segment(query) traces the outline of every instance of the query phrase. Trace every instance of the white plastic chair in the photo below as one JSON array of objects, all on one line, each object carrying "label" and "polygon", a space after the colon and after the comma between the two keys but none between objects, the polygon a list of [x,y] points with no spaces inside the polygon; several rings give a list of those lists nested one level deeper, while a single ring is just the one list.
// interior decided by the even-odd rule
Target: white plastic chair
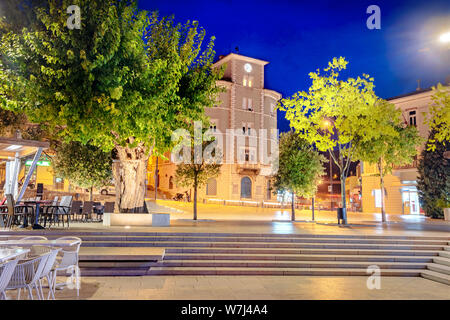
[{"label": "white plastic chair", "polygon": [[49,253],[49,255],[45,265],[41,273],[39,280],[39,286],[42,299],[44,296],[42,288],[42,281],[44,278],[47,280],[49,291],[47,298],[49,300],[51,296],[54,301],[55,299],[53,283],[53,272],[58,252],[62,249],[56,247],[56,249],[44,246],[33,246],[35,252],[41,252],[41,254]]},{"label": "white plastic chair", "polygon": [[7,262],[1,265],[0,266],[0,300],[6,300],[6,296],[5,291],[8,285],[13,274],[15,268],[19,260],[15,259]]},{"label": "white plastic chair", "polygon": [[[47,298],[48,300],[51,295],[54,300],[54,295],[53,291],[52,282],[53,279],[52,272],[56,259],[58,253],[60,249],[53,249],[52,247],[40,245],[31,246],[30,251],[28,254],[28,258],[31,258],[45,254],[50,254],[50,255],[42,272],[40,279],[40,291],[43,298],[42,281],[45,277],[47,280],[49,289],[49,293]],[[55,251],[54,253],[51,251]]]},{"label": "white plastic chair", "polygon": [[39,289],[40,277],[44,268],[50,253],[46,253],[37,257],[21,261],[17,264],[6,290],[11,290],[18,289],[17,299],[19,300],[20,298],[21,289],[23,288],[28,290],[29,299],[33,300],[33,294],[32,292],[33,288],[36,289],[38,299],[43,299]]},{"label": "white plastic chair", "polygon": [[70,271],[71,277],[75,271],[75,276],[77,283],[76,287],[77,291],[77,297],[79,297],[79,267],[78,263],[79,257],[79,251],[82,241],[81,239],[77,237],[68,236],[59,238],[56,240],[76,240],[77,242],[76,244],[70,247],[66,247],[61,250],[59,254],[57,265],[54,269],[53,276],[53,288],[61,287],[67,284],[65,283],[57,283],[56,278],[59,272],[65,271],[66,276]]}]

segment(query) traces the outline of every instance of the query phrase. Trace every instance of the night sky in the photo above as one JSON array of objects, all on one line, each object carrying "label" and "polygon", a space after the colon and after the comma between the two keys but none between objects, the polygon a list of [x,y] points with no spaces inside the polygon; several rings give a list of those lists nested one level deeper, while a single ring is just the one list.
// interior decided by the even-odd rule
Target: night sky
[{"label": "night sky", "polygon": [[[309,72],[325,67],[328,61],[334,57],[343,56],[350,62],[345,77],[367,73],[374,77],[377,95],[384,99],[414,91],[417,87],[417,80],[420,79],[422,89],[444,81],[450,74],[450,45],[444,46],[438,42],[439,35],[445,31],[450,31],[450,0],[409,1],[364,1],[325,1],[321,0],[307,1],[226,0],[222,1],[206,0],[140,0],[139,8],[151,11],[158,10],[162,16],[174,14],[177,22],[196,20],[206,29],[208,36],[215,35],[217,56],[234,52],[237,46],[240,54],[262,59],[271,62],[266,66],[265,87],[282,93],[285,98],[300,90],[307,90],[310,85]],[[367,6],[374,4],[381,8],[381,30],[369,30],[366,26],[366,21],[369,16],[366,12]],[[280,111],[278,117],[280,131],[288,131],[289,125]]]}]

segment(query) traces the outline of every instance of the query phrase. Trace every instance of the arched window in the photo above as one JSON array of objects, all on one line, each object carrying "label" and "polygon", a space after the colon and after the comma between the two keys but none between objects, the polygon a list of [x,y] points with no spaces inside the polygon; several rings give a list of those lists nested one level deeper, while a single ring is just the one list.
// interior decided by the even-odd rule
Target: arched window
[{"label": "arched window", "polygon": [[206,195],[217,195],[217,183],[216,179],[212,178],[208,180],[206,188]]},{"label": "arched window", "polygon": [[173,189],[173,176],[170,176],[169,181],[169,189]]},{"label": "arched window", "polygon": [[243,177],[241,180],[241,198],[251,198],[252,196],[252,183],[249,177]]}]

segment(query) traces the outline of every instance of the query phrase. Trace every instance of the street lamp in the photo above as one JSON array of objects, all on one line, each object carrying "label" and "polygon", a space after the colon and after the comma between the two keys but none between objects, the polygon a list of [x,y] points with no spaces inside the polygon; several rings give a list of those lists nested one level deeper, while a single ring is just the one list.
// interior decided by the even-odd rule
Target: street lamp
[{"label": "street lamp", "polygon": [[328,128],[331,124],[331,122],[329,120],[325,119],[322,123],[325,128]]},{"label": "street lamp", "polygon": [[441,43],[450,43],[450,32],[447,32],[440,35],[439,40]]},{"label": "street lamp", "polygon": [[[332,158],[331,154],[332,150],[330,148],[329,153],[329,161],[330,181],[330,191],[329,189],[330,197],[330,212],[333,208],[333,182],[332,163]],[[327,118],[326,118],[322,120],[322,126],[327,130],[332,125],[332,121],[334,121]]]}]

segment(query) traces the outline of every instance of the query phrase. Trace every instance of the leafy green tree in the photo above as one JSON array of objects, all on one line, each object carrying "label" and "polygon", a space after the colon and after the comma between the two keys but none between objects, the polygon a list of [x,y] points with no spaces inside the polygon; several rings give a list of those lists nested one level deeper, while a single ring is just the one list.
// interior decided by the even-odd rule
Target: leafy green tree
[{"label": "leafy green tree", "polygon": [[20,32],[24,27],[31,27],[37,23],[36,13],[35,15],[34,9],[39,8],[48,8],[47,0],[2,0],[0,3],[0,35],[12,31],[16,32]]},{"label": "leafy green tree", "polygon": [[222,164],[222,154],[220,150],[214,149],[212,150],[211,157],[206,157],[206,152],[214,142],[209,143],[205,141],[201,143],[197,144],[197,148],[194,143],[195,138],[189,141],[190,145],[190,148],[182,150],[191,154],[187,161],[184,161],[178,164],[175,174],[176,183],[184,187],[192,188],[194,189],[193,208],[193,220],[197,220],[197,208],[198,188],[204,186],[209,179],[217,177],[219,175]]},{"label": "leafy green tree", "polygon": [[[344,209],[344,224],[347,224],[345,184],[357,142],[369,139],[378,130],[371,121],[371,109],[378,99],[374,92],[373,78],[365,74],[360,77],[343,80],[338,79],[340,72],[345,69],[348,63],[342,56],[332,60],[324,70],[324,75],[318,70],[309,74],[312,84],[308,91],[301,91],[296,93],[291,97],[283,99],[279,106],[280,110],[286,111],[286,119],[290,121],[290,125],[298,132],[299,136],[315,146],[319,151],[331,151],[331,157],[340,170],[341,190],[342,205]],[[333,153],[336,148],[338,153]]]},{"label": "leafy green tree", "polygon": [[450,200],[450,160],[444,158],[444,152],[450,150],[450,144],[443,145],[445,144],[436,139],[437,131],[431,131],[428,141],[433,141],[435,146],[434,150],[424,149],[421,154],[418,165],[418,173],[417,186],[420,202],[427,216],[434,218],[443,218],[443,211],[442,206],[438,205],[442,202]]},{"label": "leafy green tree", "polygon": [[112,158],[110,152],[104,152],[99,148],[88,144],[84,145],[78,142],[64,143],[56,148],[56,154],[53,158],[52,165],[55,175],[68,180],[72,184],[81,188],[90,190],[90,200],[92,200],[92,193],[94,187],[98,188],[110,184],[112,179]]},{"label": "leafy green tree", "polygon": [[[19,32],[11,32],[3,35],[0,47],[0,54],[8,58],[0,64],[0,103],[8,109],[24,112],[31,121],[44,124],[52,131],[57,131],[65,141],[78,141],[101,147],[105,153],[115,149],[114,172],[120,212],[138,212],[144,209],[146,167],[150,154],[161,154],[170,147],[172,130],[187,127],[192,121],[204,117],[204,108],[213,106],[219,89],[215,84],[221,73],[211,68],[214,56],[213,45],[214,37],[204,46],[205,31],[194,21],[176,25],[172,18],[161,18],[156,14],[138,10],[136,1],[104,0],[48,0],[48,6],[35,9],[38,24]],[[69,30],[66,26],[67,15],[66,10],[69,5],[78,5],[81,10],[81,29]]]},{"label": "leafy green tree", "polygon": [[22,128],[26,123],[26,116],[25,118],[23,114],[17,114],[11,111],[0,108],[0,136],[12,136],[16,130],[18,130]]},{"label": "leafy green tree", "polygon": [[425,123],[429,125],[430,130],[434,130],[435,133],[432,139],[429,139],[427,146],[430,150],[435,150],[436,146],[436,143],[444,143],[442,144],[450,143],[450,88],[442,86],[441,84],[438,84],[437,87],[433,87],[435,93],[432,97],[432,104],[430,105],[428,114],[425,117]]},{"label": "leafy green tree", "polygon": [[382,221],[386,222],[384,175],[391,173],[394,166],[409,164],[417,154],[417,148],[423,143],[416,127],[405,125],[401,118],[401,110],[396,108],[394,105],[384,100],[380,100],[373,108],[372,119],[378,129],[378,134],[373,136],[370,140],[366,140],[356,144],[355,153],[355,157],[360,160],[377,165],[380,181],[382,209],[381,207]]},{"label": "leafy green tree", "polygon": [[295,222],[295,195],[307,198],[314,196],[324,174],[324,169],[323,165],[326,159],[312,148],[310,144],[296,133],[292,131],[280,134],[279,159],[279,168],[274,178],[274,186],[277,191],[289,191],[292,195],[292,203],[291,208],[292,212],[291,219]]}]

